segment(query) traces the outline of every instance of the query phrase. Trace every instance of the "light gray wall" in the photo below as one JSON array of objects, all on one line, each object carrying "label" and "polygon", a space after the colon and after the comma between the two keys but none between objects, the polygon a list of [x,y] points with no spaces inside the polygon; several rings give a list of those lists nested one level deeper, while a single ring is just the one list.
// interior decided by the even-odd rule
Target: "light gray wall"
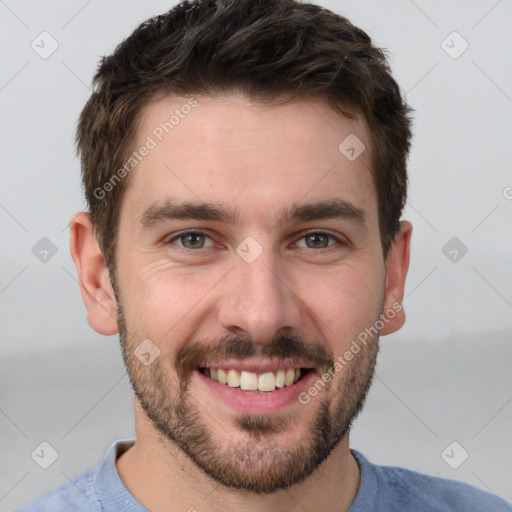
[{"label": "light gray wall", "polygon": [[[415,112],[414,143],[410,160],[410,195],[404,218],[414,223],[410,271],[404,304],[409,318],[403,330],[383,340],[381,372],[353,438],[379,463],[396,463],[466,481],[511,499],[510,490],[510,439],[512,387],[510,377],[512,306],[512,229],[512,130],[511,1],[325,0],[321,4],[344,15],[367,31],[377,44],[389,49],[393,71]],[[2,459],[9,462],[5,480],[0,481],[0,508],[17,504],[62,480],[62,474],[37,473],[27,453],[42,439],[53,437],[57,420],[44,416],[58,397],[67,413],[54,442],[68,455],[68,474],[91,466],[113,434],[109,426],[102,428],[105,416],[93,411],[96,422],[80,434],[93,437],[94,452],[86,448],[79,458],[73,451],[82,440],[77,433],[65,447],[61,436],[116,382],[120,370],[115,336],[108,340],[88,328],[69,248],[68,218],[84,207],[73,140],[77,117],[90,93],[90,82],[100,57],[108,53],[145,18],[166,11],[171,4],[163,1],[8,1],[0,2],[0,146],[1,153],[0,226],[3,235],[0,256],[0,319],[2,326],[0,365],[4,365],[0,387],[0,416]],[[473,462],[457,473],[445,467],[438,454],[455,438],[470,450]],[[81,403],[73,393],[60,394],[74,374],[69,369],[93,374],[98,389],[77,383]],[[104,414],[123,419],[118,426],[119,437],[131,428],[129,405],[116,414],[118,403],[103,401]],[[443,254],[443,246],[455,236],[467,247],[467,253],[455,263]],[[58,251],[43,264],[31,250],[45,236]],[[41,52],[52,47],[50,39],[38,35],[46,30],[60,45],[48,59],[41,58],[30,46],[33,40]],[[111,375],[94,367],[92,354],[100,354],[107,353],[102,364],[118,370]],[[452,32],[457,31],[469,46],[458,58],[452,58],[466,43]],[[81,369],[82,354],[89,354],[88,365]],[[489,428],[473,440],[479,427],[489,424]],[[37,407],[31,411],[21,408],[21,402]],[[66,368],[60,379],[53,373]]]}]

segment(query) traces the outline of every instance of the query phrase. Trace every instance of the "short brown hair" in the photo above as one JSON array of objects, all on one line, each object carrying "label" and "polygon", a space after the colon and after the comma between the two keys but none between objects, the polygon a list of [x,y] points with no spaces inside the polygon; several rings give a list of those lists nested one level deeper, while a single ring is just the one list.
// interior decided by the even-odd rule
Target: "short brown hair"
[{"label": "short brown hair", "polygon": [[372,175],[378,199],[379,229],[385,258],[399,227],[400,217],[406,201],[407,179],[406,162],[410,146],[411,132],[410,109],[405,102],[387,64],[385,51],[373,45],[369,36],[345,18],[317,5],[290,0],[197,0],[181,2],[169,11],[144,22],[108,56],[103,57],[93,80],[94,90],[81,113],[77,129],[77,151],[81,161],[83,185],[96,236],[111,272],[115,269],[115,254],[120,206],[128,177],[121,180],[105,194],[98,193],[129,156],[143,106],[160,95],[171,94],[186,96],[200,94],[213,95],[239,91],[264,104],[281,104],[278,98],[291,93],[290,101],[296,97],[322,99],[340,113],[351,116],[341,108],[352,107],[364,115],[371,132]]}]

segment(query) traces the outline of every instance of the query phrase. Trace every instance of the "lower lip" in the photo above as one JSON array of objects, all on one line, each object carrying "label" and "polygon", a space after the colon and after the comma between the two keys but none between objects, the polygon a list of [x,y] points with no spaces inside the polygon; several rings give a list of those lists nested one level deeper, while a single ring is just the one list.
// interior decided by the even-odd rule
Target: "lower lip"
[{"label": "lower lip", "polygon": [[229,406],[239,412],[246,413],[262,414],[278,412],[282,409],[295,403],[299,403],[298,396],[312,385],[312,383],[317,377],[317,371],[310,371],[298,381],[290,386],[285,386],[270,392],[260,392],[258,393],[243,391],[239,388],[233,388],[204,375],[197,368],[194,372],[204,384],[208,390]]}]

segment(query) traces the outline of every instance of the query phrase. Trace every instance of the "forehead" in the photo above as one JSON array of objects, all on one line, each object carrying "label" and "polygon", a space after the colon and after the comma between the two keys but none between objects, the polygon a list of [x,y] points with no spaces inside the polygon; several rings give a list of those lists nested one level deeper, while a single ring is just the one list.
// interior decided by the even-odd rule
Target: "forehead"
[{"label": "forehead", "polygon": [[224,96],[194,96],[193,100],[189,98],[169,96],[147,105],[142,111],[132,150],[139,153],[137,165],[131,174],[122,209],[129,209],[134,218],[149,206],[169,197],[190,201],[220,204],[239,210],[241,222],[263,221],[264,216],[269,224],[275,223],[276,212],[289,205],[316,200],[340,198],[365,211],[370,223],[377,222],[377,202],[370,165],[370,139],[366,122],[358,114],[352,119],[341,116],[322,101],[301,99],[279,106],[262,105],[242,95],[233,94]]}]

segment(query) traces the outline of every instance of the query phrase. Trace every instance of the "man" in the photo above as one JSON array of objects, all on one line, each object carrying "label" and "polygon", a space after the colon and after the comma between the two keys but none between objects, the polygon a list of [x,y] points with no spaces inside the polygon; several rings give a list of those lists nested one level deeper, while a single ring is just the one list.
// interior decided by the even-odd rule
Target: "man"
[{"label": "man", "polygon": [[403,299],[412,225],[399,219],[406,200],[406,162],[411,140],[410,114],[381,50],[373,46],[369,37],[343,17],[314,5],[288,0],[207,0],[180,4],[166,14],[145,22],[99,65],[94,90],[80,117],[77,134],[88,212],[79,213],[71,220],[71,249],[91,327],[104,335],[120,334],[122,351],[135,396],[136,440],[119,441],[110,447],[101,465],[24,508],[24,512],[39,510],[78,511],[281,511],[508,510],[505,501],[464,484],[423,475],[405,469],[372,465],[362,454],[349,448],[349,428],[363,405],[373,374],[380,336],[397,331],[404,323]]}]

